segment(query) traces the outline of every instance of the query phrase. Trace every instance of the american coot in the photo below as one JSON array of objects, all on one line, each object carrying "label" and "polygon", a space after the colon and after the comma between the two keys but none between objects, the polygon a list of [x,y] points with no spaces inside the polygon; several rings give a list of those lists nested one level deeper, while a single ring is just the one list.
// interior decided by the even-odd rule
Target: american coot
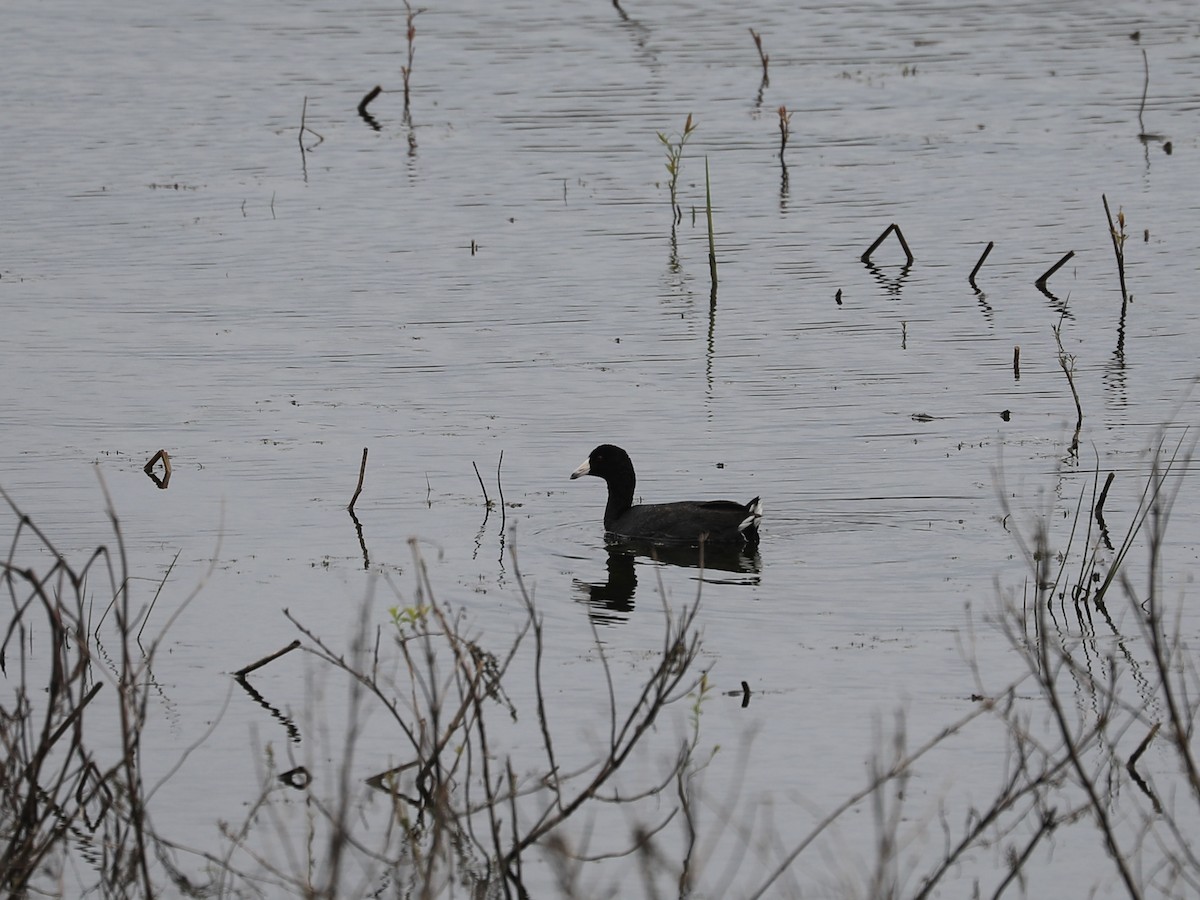
[{"label": "american coot", "polygon": [[727,500],[709,501],[687,501],[658,504],[632,505],[637,477],[627,451],[606,443],[593,450],[587,460],[571,474],[571,480],[589,474],[605,479],[608,489],[608,500],[604,517],[605,530],[614,536],[658,542],[757,545],[759,537],[758,525],[762,517],[762,507],[759,496],[745,504]]}]

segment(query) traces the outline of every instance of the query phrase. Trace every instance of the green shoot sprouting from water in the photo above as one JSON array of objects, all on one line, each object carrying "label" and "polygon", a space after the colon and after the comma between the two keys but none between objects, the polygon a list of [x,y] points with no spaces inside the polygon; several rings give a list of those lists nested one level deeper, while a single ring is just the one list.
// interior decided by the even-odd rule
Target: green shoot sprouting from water
[{"label": "green shoot sprouting from water", "polygon": [[697,126],[693,121],[693,116],[689,113],[682,132],[678,134],[674,140],[663,132],[658,132],[657,136],[667,150],[667,156],[666,167],[670,177],[668,184],[674,224],[682,222],[682,212],[677,201],[677,186],[684,146],[690,136]]}]

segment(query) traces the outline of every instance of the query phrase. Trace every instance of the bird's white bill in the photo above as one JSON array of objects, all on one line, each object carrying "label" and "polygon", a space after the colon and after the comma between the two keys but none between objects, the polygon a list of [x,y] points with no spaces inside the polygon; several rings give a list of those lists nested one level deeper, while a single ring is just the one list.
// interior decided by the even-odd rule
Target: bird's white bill
[{"label": "bird's white bill", "polygon": [[589,464],[590,460],[585,460],[578,468],[573,471],[570,477],[572,480],[579,477],[590,474],[590,468]]}]

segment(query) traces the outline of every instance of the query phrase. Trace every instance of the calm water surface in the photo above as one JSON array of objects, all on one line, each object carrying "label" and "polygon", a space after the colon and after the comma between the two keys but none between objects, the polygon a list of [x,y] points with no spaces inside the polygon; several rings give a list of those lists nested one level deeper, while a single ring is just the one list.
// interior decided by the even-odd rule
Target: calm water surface
[{"label": "calm water surface", "polygon": [[[410,537],[418,537],[433,586],[501,648],[521,623],[517,563],[545,616],[558,722],[577,759],[588,760],[605,694],[595,636],[626,678],[661,644],[663,596],[673,608],[702,592],[703,661],[718,693],[750,684],[753,703],[716,695],[704,709],[701,743],[724,748],[705,772],[705,789],[770,826],[748,842],[770,867],[828,811],[863,785],[899,709],[913,745],[973,710],[973,660],[996,690],[1024,667],[990,620],[1030,577],[1012,535],[1046,514],[1065,539],[1080,494],[1115,471],[1106,510],[1116,532],[1131,521],[1164,425],[1171,445],[1195,419],[1199,29],[1190,3],[868,3],[816,8],[757,3],[578,4],[533,0],[513,5],[430,3],[418,18],[410,116],[403,112],[404,8],[220,3],[194,8],[18,4],[3,31],[0,282],[0,485],[72,556],[111,538],[98,473],[120,516],[137,589],[146,601],[179,553],[155,614],[161,622],[200,586],[169,632],[154,672],[161,689],[144,738],[151,782],[201,742],[157,794],[155,826],[188,846],[216,852],[219,821],[237,820],[259,788],[264,747],[334,767],[345,686],[296,653],[260,671],[254,683],[274,706],[309,724],[300,744],[231,684],[227,674],[296,638],[285,608],[334,646],[346,646],[367,596],[376,622],[416,596]],[[602,534],[603,484],[566,478],[593,446],[609,440],[632,452],[644,499],[763,495],[768,517],[759,559],[723,572],[607,552]],[[996,732],[983,727],[962,734],[909,782],[913,857],[940,853],[937,809],[959,815],[1001,777]],[[844,822],[824,852],[792,871],[791,893],[866,894],[875,825],[868,810]],[[1038,892],[1104,896],[1114,889],[1099,840],[1077,828],[1028,864]],[[1200,529],[1188,477],[1171,521],[1166,583],[1175,602],[1191,593]],[[683,220],[673,228],[659,131],[677,136],[690,113],[699,125],[684,151],[679,191]],[[1129,310],[1123,309],[1101,194],[1126,215]],[[761,874],[746,867],[722,881],[735,841],[716,844],[704,890],[748,893]],[[703,210],[705,158],[711,174],[720,285],[711,297]],[[954,876],[955,889],[996,884],[1006,866],[1000,847]],[[396,737],[379,721],[363,736],[361,776],[377,771]],[[1057,326],[1084,412],[1079,459],[1067,453],[1077,414],[1055,340]],[[865,267],[861,253],[894,221],[917,257],[910,269],[890,238]],[[161,447],[175,463],[169,490],[157,490],[140,468]],[[346,511],[364,445],[370,450],[358,535]],[[658,773],[670,758],[674,722],[634,769]],[[506,516],[486,513],[473,461],[495,500],[499,455]],[[1076,255],[1039,293],[1033,282],[1068,250]],[[778,106],[791,111],[791,139],[780,162]],[[375,129],[354,108],[376,83]],[[761,32],[770,63],[767,86],[748,28]],[[517,754],[538,742],[522,725],[506,737]],[[996,243],[972,290],[966,279],[989,240]],[[595,888],[641,889],[604,869]],[[1119,618],[1141,659],[1141,636],[1127,610]],[[1195,641],[1200,622],[1185,606],[1181,637]],[[1144,49],[1151,72],[1139,141]],[[1146,764],[1172,777],[1166,752]]]}]

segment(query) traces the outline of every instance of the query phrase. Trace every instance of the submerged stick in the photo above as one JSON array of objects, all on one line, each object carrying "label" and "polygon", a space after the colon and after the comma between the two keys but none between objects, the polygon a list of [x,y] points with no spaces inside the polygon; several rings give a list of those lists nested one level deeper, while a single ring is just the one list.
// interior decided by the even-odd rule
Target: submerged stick
[{"label": "submerged stick", "polygon": [[873,252],[879,247],[889,234],[895,233],[900,244],[906,255],[907,261],[907,265],[911,266],[915,259],[899,227],[896,223],[891,223],[868,249],[864,253],[860,258],[863,263],[870,264]]},{"label": "submerged stick", "polygon": [[1048,279],[1052,276],[1070,260],[1076,254],[1073,250],[1068,252],[1034,282],[1036,287],[1044,288]]},{"label": "submerged stick", "polygon": [[975,281],[975,277],[987,258],[994,246],[994,242],[989,241],[970,274],[968,279],[969,283],[973,288],[976,287]]},{"label": "submerged stick", "polygon": [[362,490],[365,474],[365,470],[367,462],[368,448],[364,447],[362,457],[357,485],[351,500],[348,506],[348,510],[353,514],[356,502]]},{"label": "submerged stick", "polygon": [[298,638],[280,650],[246,666],[234,673],[235,677],[239,679],[243,679],[250,673],[284,655],[300,647],[301,643]]}]

